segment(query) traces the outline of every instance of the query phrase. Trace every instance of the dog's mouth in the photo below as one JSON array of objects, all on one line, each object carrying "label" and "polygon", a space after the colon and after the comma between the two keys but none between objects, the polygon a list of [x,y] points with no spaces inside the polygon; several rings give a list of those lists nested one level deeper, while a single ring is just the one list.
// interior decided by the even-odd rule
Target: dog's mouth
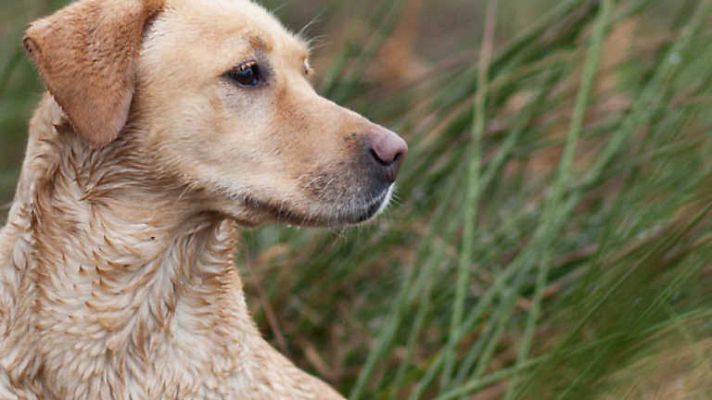
[{"label": "dog's mouth", "polygon": [[351,223],[357,224],[369,221],[375,218],[387,209],[393,197],[394,185],[391,185],[389,188],[381,193],[369,202],[365,203],[363,208],[363,212],[355,214],[356,218],[354,222]]},{"label": "dog's mouth", "polygon": [[256,212],[263,215],[268,214],[273,223],[309,227],[335,227],[361,224],[370,221],[387,209],[393,197],[394,184],[386,189],[366,199],[354,199],[337,204],[326,204],[309,211],[299,211],[288,203],[282,202],[266,201],[248,196],[241,199],[244,205]]}]

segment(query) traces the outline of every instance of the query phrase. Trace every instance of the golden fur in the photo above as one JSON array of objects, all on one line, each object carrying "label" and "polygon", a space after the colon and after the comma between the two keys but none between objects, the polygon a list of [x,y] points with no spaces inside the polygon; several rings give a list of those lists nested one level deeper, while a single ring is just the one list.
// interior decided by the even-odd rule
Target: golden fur
[{"label": "golden fur", "polygon": [[[31,26],[24,43],[48,89],[31,122],[26,158],[7,225],[0,232],[0,399],[341,399],[328,385],[296,368],[262,339],[247,310],[239,277],[233,265],[236,226],[281,222],[305,225],[339,225],[357,223],[372,217],[389,202],[393,182],[375,179],[378,168],[364,161],[363,145],[376,136],[401,150],[405,145],[399,137],[316,95],[308,81],[307,48],[301,40],[287,32],[267,11],[246,0],[82,0]],[[239,88],[224,78],[224,73],[244,60],[269,63],[270,83],[262,88]]]}]

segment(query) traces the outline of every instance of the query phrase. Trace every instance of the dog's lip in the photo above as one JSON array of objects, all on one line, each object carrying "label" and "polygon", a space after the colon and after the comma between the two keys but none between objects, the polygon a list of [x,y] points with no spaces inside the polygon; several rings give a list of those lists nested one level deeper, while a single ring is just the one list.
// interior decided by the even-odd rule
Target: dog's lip
[{"label": "dog's lip", "polygon": [[372,220],[384,211],[390,203],[394,189],[394,185],[390,185],[386,190],[384,190],[370,201],[347,214],[341,214],[329,215],[326,213],[320,215],[308,216],[301,212],[295,211],[285,205],[279,206],[273,204],[253,197],[247,197],[242,200],[247,206],[264,211],[272,214],[277,223],[281,223],[299,226],[324,227],[330,227],[356,225]]},{"label": "dog's lip", "polygon": [[395,186],[393,183],[388,188],[384,190],[358,210],[355,210],[351,215],[341,216],[341,218],[336,218],[337,223],[329,225],[345,226],[354,225],[358,225],[372,220],[385,211],[391,201]]},{"label": "dog's lip", "polygon": [[379,215],[385,211],[390,204],[393,194],[395,186],[396,185],[392,184],[378,196],[374,199],[372,203],[366,207],[366,212],[362,216],[357,223],[365,222],[377,217]]}]

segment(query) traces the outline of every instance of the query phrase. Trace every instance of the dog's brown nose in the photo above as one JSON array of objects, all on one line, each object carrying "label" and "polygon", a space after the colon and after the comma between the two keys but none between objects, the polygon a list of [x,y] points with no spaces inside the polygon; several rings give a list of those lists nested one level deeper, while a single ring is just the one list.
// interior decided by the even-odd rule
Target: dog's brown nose
[{"label": "dog's brown nose", "polygon": [[386,179],[390,182],[394,182],[403,160],[408,152],[408,147],[405,141],[396,134],[384,128],[379,127],[369,135],[368,149],[373,159],[383,171]]}]

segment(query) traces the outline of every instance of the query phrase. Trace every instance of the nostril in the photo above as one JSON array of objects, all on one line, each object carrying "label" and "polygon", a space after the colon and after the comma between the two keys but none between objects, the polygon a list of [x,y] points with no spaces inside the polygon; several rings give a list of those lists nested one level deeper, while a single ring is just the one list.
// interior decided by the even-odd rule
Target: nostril
[{"label": "nostril", "polygon": [[369,150],[374,159],[380,164],[384,166],[390,166],[400,161],[404,157],[407,150],[407,146],[403,140],[397,137],[393,138],[387,138],[384,140],[378,140],[369,146]]},{"label": "nostril", "polygon": [[399,163],[404,156],[407,150],[405,151],[400,151],[397,153],[396,154],[392,162],[392,164]]},{"label": "nostril", "polygon": [[391,165],[393,163],[383,159],[385,158],[383,158],[378,152],[378,151],[373,148],[372,147],[369,151],[374,160],[379,164],[386,167]]},{"label": "nostril", "polygon": [[408,146],[404,140],[394,133],[383,128],[379,128],[369,133],[365,149],[369,153],[372,160],[372,166],[377,167],[373,170],[381,178],[391,183],[395,181],[402,163],[408,151]]}]

